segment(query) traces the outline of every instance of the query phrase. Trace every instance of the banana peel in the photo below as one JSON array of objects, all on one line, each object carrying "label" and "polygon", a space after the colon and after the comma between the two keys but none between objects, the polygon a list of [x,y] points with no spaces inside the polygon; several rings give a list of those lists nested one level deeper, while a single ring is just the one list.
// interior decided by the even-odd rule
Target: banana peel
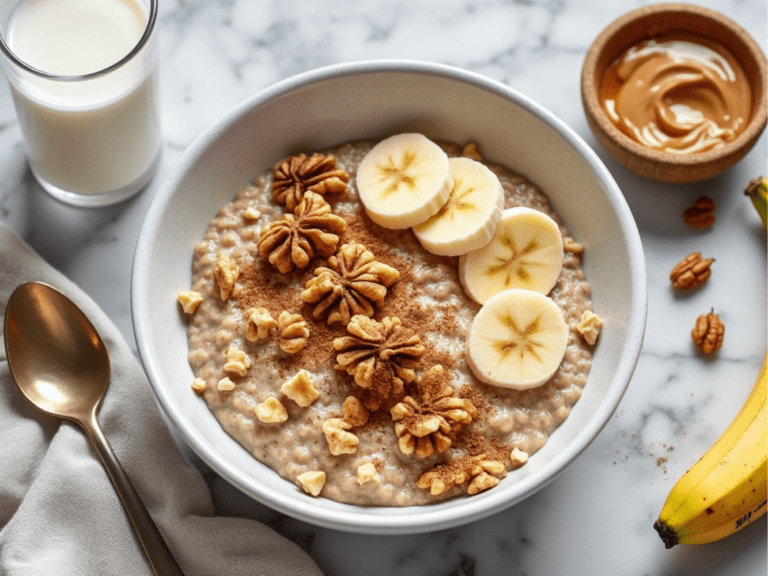
[{"label": "banana peel", "polygon": [[745,189],[745,194],[749,196],[755,208],[763,221],[764,226],[768,227],[768,178],[762,176],[751,181]]},{"label": "banana peel", "polygon": [[736,532],[763,516],[768,509],[768,438],[766,434],[767,377],[768,357],[767,352],[761,371],[749,396],[739,413],[724,433],[696,464],[681,477],[672,489],[654,526],[667,549],[679,544],[700,544],[713,542]]}]

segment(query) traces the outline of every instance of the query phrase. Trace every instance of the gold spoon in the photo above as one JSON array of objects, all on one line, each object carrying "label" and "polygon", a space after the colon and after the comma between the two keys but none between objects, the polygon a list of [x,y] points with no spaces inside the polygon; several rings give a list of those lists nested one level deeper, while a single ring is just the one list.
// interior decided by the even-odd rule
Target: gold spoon
[{"label": "gold spoon", "polygon": [[7,359],[13,379],[25,397],[35,406],[47,413],[76,422],[84,429],[100,458],[114,486],[155,574],[183,576],[181,571],[109,444],[97,420],[96,413],[110,380],[110,362],[108,353],[98,333],[82,311],[66,296],[51,286],[36,281],[20,285],[10,297],[6,310],[4,330]]}]

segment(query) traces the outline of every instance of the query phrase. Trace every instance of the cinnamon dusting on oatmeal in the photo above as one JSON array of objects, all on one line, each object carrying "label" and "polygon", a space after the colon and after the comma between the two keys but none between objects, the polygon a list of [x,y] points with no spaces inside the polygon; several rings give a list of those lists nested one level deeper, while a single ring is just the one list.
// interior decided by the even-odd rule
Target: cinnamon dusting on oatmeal
[{"label": "cinnamon dusting on oatmeal", "polygon": [[[510,454],[514,444],[506,436],[507,430],[488,421],[497,415],[496,400],[482,384],[466,379],[462,349],[444,344],[461,338],[478,306],[460,293],[457,270],[458,259],[423,253],[411,230],[387,230],[371,222],[360,203],[351,203],[356,193],[354,174],[358,149],[341,147],[339,168],[348,170],[352,177],[345,195],[325,198],[333,214],[347,223],[333,254],[328,255],[315,251],[305,269],[295,265],[284,275],[254,248],[261,231],[285,209],[263,202],[265,189],[269,195],[271,175],[261,176],[235,200],[236,218],[223,209],[217,222],[219,243],[224,230],[240,234],[241,244],[232,254],[240,271],[229,302],[207,298],[206,305],[222,317],[225,310],[236,309],[244,316],[240,326],[235,322],[220,333],[242,331],[240,345],[258,367],[264,362],[277,385],[272,391],[285,401],[292,418],[285,424],[274,426],[285,416],[272,401],[267,419],[276,424],[257,426],[262,434],[281,430],[282,439],[271,435],[270,445],[257,445],[257,457],[316,496],[323,487],[327,470],[329,483],[323,495],[346,502],[340,494],[349,473],[354,483],[356,467],[370,461],[372,470],[381,472],[383,490],[401,490],[397,498],[387,497],[386,506],[425,502],[433,498],[413,486],[417,478],[429,475],[443,482],[444,498],[463,492],[476,493],[494,486],[507,471],[523,464]],[[329,259],[338,257],[342,245],[361,243],[378,262],[399,272],[399,279],[386,288],[386,297],[373,305],[373,321],[396,316],[419,337],[424,350],[412,382],[404,382],[401,396],[385,398],[377,411],[368,411],[363,402],[371,398],[345,370],[333,370],[338,353],[333,346],[334,340],[350,335],[340,321],[329,325],[327,315],[312,316],[317,302],[303,302],[301,295],[318,267],[329,267]],[[418,378],[438,363],[444,367],[453,397],[474,407],[476,416],[463,426],[444,432],[451,449],[405,465],[389,459],[393,452],[399,456],[395,427],[390,412],[405,396],[418,397]],[[303,348],[291,354],[280,351],[277,338],[246,339],[248,310],[264,309],[275,319],[283,312],[300,315],[311,335]],[[249,394],[253,399],[262,384],[256,376],[237,382],[237,394],[217,392],[216,377],[205,376],[211,383],[203,393],[208,401],[249,417],[256,416],[253,407],[240,399]],[[301,411],[280,395],[280,383],[293,378],[301,368],[310,372],[321,394],[316,404]],[[527,180],[506,176],[507,206],[521,204],[549,209],[545,201]],[[534,421],[537,411],[548,411],[552,398],[535,399],[530,395],[504,393],[503,402],[515,404]],[[526,439],[532,433],[544,438],[556,424],[540,433],[535,429],[540,423],[521,424],[515,411],[510,426],[525,438],[519,447],[534,453],[544,441]],[[348,496],[361,503],[379,503],[385,493],[364,475],[357,483],[367,495]],[[248,218],[243,212],[249,203],[262,209],[264,219]],[[410,487],[401,486],[391,476],[391,466],[403,466],[402,475]],[[211,247],[195,251],[205,257],[216,245],[216,235],[205,235]],[[199,274],[211,281],[211,261]],[[305,460],[322,448],[324,460]],[[453,477],[457,490],[450,490],[450,470],[464,477]],[[360,458],[356,460],[342,456],[356,452],[359,439]],[[573,255],[574,273],[580,273],[579,258]],[[383,453],[371,453],[370,446],[383,447]],[[461,147],[454,147],[448,155],[460,155]],[[189,322],[204,323],[201,315]],[[293,471],[284,471],[287,462]],[[576,274],[576,284],[584,280]]]}]

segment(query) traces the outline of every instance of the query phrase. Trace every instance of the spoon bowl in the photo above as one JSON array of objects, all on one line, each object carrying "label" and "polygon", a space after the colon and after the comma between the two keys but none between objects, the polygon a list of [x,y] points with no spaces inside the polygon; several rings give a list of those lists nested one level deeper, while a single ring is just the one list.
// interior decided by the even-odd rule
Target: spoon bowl
[{"label": "spoon bowl", "polygon": [[[89,320],[71,300],[55,289],[40,283],[30,283],[16,290],[9,300],[5,328],[7,353],[14,378],[21,391],[30,402],[44,411],[56,416],[76,421],[86,418],[92,410],[97,409],[106,390],[110,379],[110,360],[102,340]],[[39,318],[39,322],[29,322],[30,318]]]},{"label": "spoon bowl", "polygon": [[155,574],[166,576],[183,575],[160,533],[114,453],[97,420],[97,412],[110,380],[110,363],[108,351],[95,328],[79,307],[60,291],[44,283],[30,282],[19,286],[10,296],[6,309],[4,330],[7,361],[14,381],[22,393],[33,405],[47,413],[76,422],[84,429],[101,460],[113,484]]}]

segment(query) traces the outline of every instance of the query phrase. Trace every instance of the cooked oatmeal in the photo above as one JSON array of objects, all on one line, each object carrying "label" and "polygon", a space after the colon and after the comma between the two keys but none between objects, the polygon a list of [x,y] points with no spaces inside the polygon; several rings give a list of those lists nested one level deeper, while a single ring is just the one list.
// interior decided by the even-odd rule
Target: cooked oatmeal
[{"label": "cooked oatmeal", "polygon": [[[188,325],[189,360],[195,374],[194,389],[203,398],[224,429],[252,455],[311,495],[359,505],[394,506],[419,505],[493,488],[508,471],[523,465],[547,440],[581,396],[590,366],[592,346],[577,329],[586,311],[591,313],[590,289],[581,267],[582,252],[551,208],[545,195],[526,179],[502,167],[491,166],[503,185],[506,207],[524,205],[546,212],[557,222],[566,241],[562,273],[550,296],[559,306],[570,329],[565,356],[556,374],[541,387],[521,391],[482,384],[470,370],[464,358],[466,334],[480,306],[466,295],[458,279],[457,258],[437,256],[424,250],[410,230],[389,230],[372,223],[358,199],[355,178],[357,164],[374,143],[356,141],[322,152],[336,157],[332,185],[321,191],[335,219],[323,217],[325,235],[303,254],[311,260],[304,267],[284,266],[280,272],[269,256],[288,246],[274,225],[275,241],[260,252],[261,231],[293,210],[302,201],[289,190],[282,195],[291,208],[278,204],[272,195],[273,171],[258,177],[218,212],[194,252],[192,290],[202,295],[202,302],[185,292],[184,302],[195,301]],[[388,359],[392,376],[386,384],[363,387],[371,353]],[[348,274],[356,265],[365,272],[343,298],[331,298],[334,275]],[[462,155],[461,147],[441,143],[449,156]],[[363,307],[373,316],[354,315]]]}]

